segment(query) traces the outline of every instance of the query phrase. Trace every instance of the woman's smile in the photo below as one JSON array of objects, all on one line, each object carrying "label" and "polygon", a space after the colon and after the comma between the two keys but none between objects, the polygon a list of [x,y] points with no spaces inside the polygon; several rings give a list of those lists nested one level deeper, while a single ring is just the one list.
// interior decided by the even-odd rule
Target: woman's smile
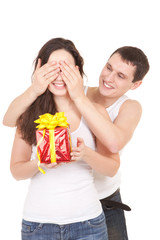
[{"label": "woman's smile", "polygon": [[52,83],[56,89],[62,89],[66,87],[66,83],[65,85],[64,81],[58,82],[54,82],[56,81],[52,82]]}]

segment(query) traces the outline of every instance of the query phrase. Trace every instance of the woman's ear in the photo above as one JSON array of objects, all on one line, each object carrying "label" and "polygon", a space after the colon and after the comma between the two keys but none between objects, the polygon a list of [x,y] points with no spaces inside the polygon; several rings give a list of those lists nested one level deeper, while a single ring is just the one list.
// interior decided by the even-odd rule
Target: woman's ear
[{"label": "woman's ear", "polygon": [[142,84],[142,80],[141,80],[134,82],[131,88],[131,90],[133,90],[137,88]]}]

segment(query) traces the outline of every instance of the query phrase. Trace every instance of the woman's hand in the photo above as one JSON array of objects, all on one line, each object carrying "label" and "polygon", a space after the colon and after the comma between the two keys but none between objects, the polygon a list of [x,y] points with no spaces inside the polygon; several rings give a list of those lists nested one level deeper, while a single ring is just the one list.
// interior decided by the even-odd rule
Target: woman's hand
[{"label": "woman's hand", "polygon": [[81,160],[83,159],[84,161],[85,156],[85,152],[86,148],[85,144],[82,138],[77,138],[77,147],[73,148],[72,147],[72,151],[70,155],[71,155],[71,161],[76,161]]},{"label": "woman's hand", "polygon": [[38,62],[34,73],[32,79],[32,86],[33,90],[35,93],[37,97],[44,93],[48,87],[49,84],[57,78],[60,71],[60,65],[58,63],[54,62],[49,62],[41,66],[41,59],[38,59]]},{"label": "woman's hand", "polygon": [[43,167],[46,168],[50,169],[53,168],[57,167],[57,166],[61,164],[57,164],[55,161],[54,163],[44,164],[46,163],[41,163],[39,166],[43,168]]},{"label": "woman's hand", "polygon": [[[73,148],[72,147],[72,151],[70,155],[71,155],[71,161],[67,162],[66,163],[67,164],[71,163],[75,161],[81,160],[85,160],[86,150],[86,146],[82,138],[77,138],[77,147]],[[61,164],[65,164],[63,163],[58,163],[58,164],[56,162],[48,164],[42,163],[38,166],[41,168],[42,166],[42,170],[44,168],[52,169],[50,168],[58,168],[56,167],[63,165]]]},{"label": "woman's hand", "polygon": [[64,81],[67,86],[68,91],[70,96],[73,101],[75,101],[79,98],[84,96],[83,84],[83,80],[81,76],[79,71],[78,66],[75,66],[68,61],[60,61],[60,63],[61,75]]}]

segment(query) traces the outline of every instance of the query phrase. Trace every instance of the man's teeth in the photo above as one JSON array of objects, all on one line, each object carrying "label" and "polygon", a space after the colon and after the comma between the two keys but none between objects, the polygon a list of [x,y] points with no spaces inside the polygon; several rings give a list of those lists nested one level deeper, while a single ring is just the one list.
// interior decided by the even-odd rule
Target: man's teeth
[{"label": "man's teeth", "polygon": [[105,87],[112,89],[114,87],[109,86],[108,84],[104,82]]}]

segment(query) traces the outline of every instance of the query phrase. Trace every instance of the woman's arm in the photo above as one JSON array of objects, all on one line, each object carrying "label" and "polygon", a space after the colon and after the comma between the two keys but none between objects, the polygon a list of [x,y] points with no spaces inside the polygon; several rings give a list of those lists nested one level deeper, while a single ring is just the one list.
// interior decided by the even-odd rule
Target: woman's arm
[{"label": "woman's arm", "polygon": [[56,78],[58,73],[60,70],[59,66],[60,65],[55,62],[49,62],[45,64],[41,67],[41,61],[39,58],[37,66],[32,79],[33,81],[31,86],[22,94],[13,100],[4,116],[3,120],[3,124],[10,127],[14,127],[16,126],[16,122],[17,120],[20,116],[37,98],[39,96],[45,92],[49,84]]},{"label": "woman's arm", "polygon": [[16,180],[20,180],[27,179],[32,177],[39,171],[38,169],[37,162],[38,164],[38,159],[32,160],[31,162],[30,157],[31,159],[32,146],[28,144],[22,139],[20,134],[17,129],[15,136],[13,144],[11,156],[10,169],[13,176]]},{"label": "woman's arm", "polygon": [[[98,141],[97,144],[97,150],[100,152],[97,152],[93,150],[88,147],[86,147],[82,139],[79,138],[77,143],[78,147],[73,149],[73,152],[71,153],[72,157],[71,161],[79,160],[83,159],[85,161],[95,170],[100,173],[111,177],[115,175],[118,169],[120,164],[119,155],[117,154],[113,154],[107,151],[105,147]],[[38,165],[38,160],[37,158],[33,160],[29,159],[31,158],[32,146],[28,144],[22,139],[20,134],[17,129],[15,136],[12,149],[10,168],[13,176],[16,180],[22,180],[27,179],[32,177],[39,172]],[[46,164],[42,165],[49,168],[54,167],[55,167],[55,163],[53,167],[51,163],[50,166],[46,166]]]}]

